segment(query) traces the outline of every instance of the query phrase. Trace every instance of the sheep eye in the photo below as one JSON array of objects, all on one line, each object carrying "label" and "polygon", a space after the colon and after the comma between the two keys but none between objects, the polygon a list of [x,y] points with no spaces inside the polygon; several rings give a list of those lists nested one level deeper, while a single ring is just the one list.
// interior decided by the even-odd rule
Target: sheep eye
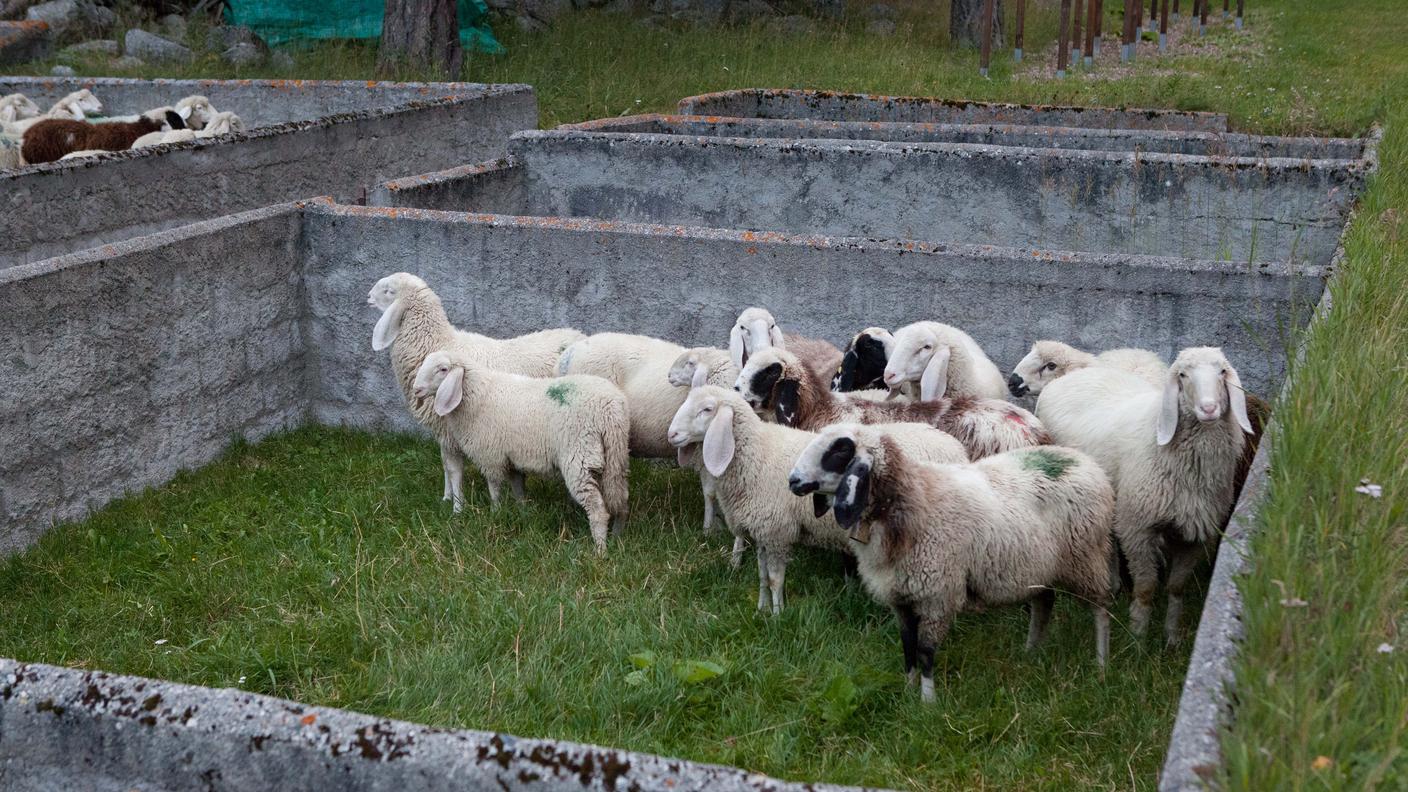
[{"label": "sheep eye", "polygon": [[1227,370],[1228,369],[1225,368],[1221,369],[1220,374],[1224,376],[1227,374]]},{"label": "sheep eye", "polygon": [[1185,379],[1187,378],[1187,374],[1183,372],[1180,372],[1179,375],[1180,379]]},{"label": "sheep eye", "polygon": [[1048,363],[1043,366],[1043,370],[1048,371],[1053,371],[1057,366],[1053,363]]}]

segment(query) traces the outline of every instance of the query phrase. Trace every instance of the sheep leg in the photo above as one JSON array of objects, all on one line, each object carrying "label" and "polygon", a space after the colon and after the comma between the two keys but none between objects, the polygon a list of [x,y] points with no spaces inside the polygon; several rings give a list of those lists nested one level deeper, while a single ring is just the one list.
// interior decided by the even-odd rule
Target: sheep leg
[{"label": "sheep leg", "polygon": [[730,558],[730,567],[736,570],[741,568],[742,559],[746,545],[744,538],[740,535],[735,535]]},{"label": "sheep leg", "polygon": [[1103,678],[1107,662],[1109,647],[1111,617],[1108,608],[1101,604],[1097,604],[1092,606],[1095,625],[1097,661]]},{"label": "sheep leg", "polygon": [[458,445],[453,440],[443,440],[440,442],[444,475],[444,494],[442,500],[447,500],[452,502],[453,513],[458,513],[462,510],[464,501],[463,486],[464,456]]},{"label": "sheep leg", "polygon": [[1169,570],[1167,583],[1168,599],[1165,623],[1166,646],[1173,647],[1179,642],[1179,630],[1184,592],[1195,568],[1198,558],[1198,545],[1179,541],[1168,542]]},{"label": "sheep leg", "polygon": [[606,543],[610,521],[610,516],[601,493],[594,479],[589,475],[585,475],[576,481],[569,482],[569,491],[574,500],[586,511],[597,556],[606,556]]},{"label": "sheep leg", "polygon": [[1160,552],[1158,535],[1152,527],[1142,527],[1133,531],[1119,531],[1119,545],[1124,550],[1133,584],[1133,594],[1130,606],[1130,628],[1135,635],[1141,637],[1146,633],[1158,580],[1159,558]]},{"label": "sheep leg", "polygon": [[486,486],[490,499],[491,509],[495,509],[500,505],[501,499],[501,492],[505,477],[504,471],[500,470],[481,470],[485,478]]},{"label": "sheep leg", "polygon": [[711,533],[716,530],[715,522],[716,518],[715,482],[712,476],[706,477],[701,475],[700,480],[704,503],[703,529],[705,533]]},{"label": "sheep leg", "polygon": [[760,612],[768,609],[769,601],[767,550],[759,544],[755,549],[757,558],[759,579],[759,590],[757,608]]},{"label": "sheep leg", "polygon": [[522,472],[515,469],[510,469],[508,473],[508,481],[511,493],[516,502],[522,503],[525,501],[524,480],[524,476]]},{"label": "sheep leg", "polygon": [[904,659],[907,687],[912,687],[918,684],[918,677],[916,668],[918,649],[918,632],[919,619],[912,606],[906,605],[896,606],[895,611],[899,621],[901,642]]},{"label": "sheep leg", "polygon": [[784,586],[786,567],[790,559],[790,553],[785,550],[780,551],[776,550],[768,553],[767,561],[768,565],[768,582],[772,597],[772,615],[779,615],[784,606]]},{"label": "sheep leg", "polygon": [[918,628],[917,655],[921,678],[921,699],[928,704],[935,701],[933,670],[937,646],[941,643],[951,625],[955,609],[941,608],[931,610],[920,617]]},{"label": "sheep leg", "polygon": [[1029,630],[1025,648],[1029,651],[1034,649],[1043,642],[1050,619],[1055,598],[1055,592],[1048,588],[1037,593],[1028,603],[1030,611]]}]

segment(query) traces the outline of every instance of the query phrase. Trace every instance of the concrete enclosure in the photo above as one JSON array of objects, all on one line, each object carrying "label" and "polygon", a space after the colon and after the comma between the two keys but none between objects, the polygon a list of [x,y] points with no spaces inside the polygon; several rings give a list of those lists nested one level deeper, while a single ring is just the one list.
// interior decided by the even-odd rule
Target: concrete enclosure
[{"label": "concrete enclosure", "polygon": [[1249,264],[1323,265],[1329,262],[1353,198],[1362,186],[1363,166],[1359,161],[1227,158],[1087,150],[1067,151],[953,143],[900,143],[820,139],[726,138],[642,133],[556,130],[519,132],[509,141],[511,156],[494,175],[481,168],[396,180],[376,190],[371,203],[453,210],[780,231],[794,233],[1184,257]]},{"label": "concrete enclosure", "polygon": [[219,137],[0,171],[0,268],[110,243],[200,220],[301,198],[330,194],[343,201],[363,201],[367,188],[390,177],[502,155],[509,133],[536,126],[536,103],[530,87],[518,85],[369,83],[363,82],[245,81],[0,78],[0,93],[23,92],[43,107],[73,90],[89,87],[113,115],[140,112],[194,94],[206,94],[217,108],[236,111],[253,129]]}]

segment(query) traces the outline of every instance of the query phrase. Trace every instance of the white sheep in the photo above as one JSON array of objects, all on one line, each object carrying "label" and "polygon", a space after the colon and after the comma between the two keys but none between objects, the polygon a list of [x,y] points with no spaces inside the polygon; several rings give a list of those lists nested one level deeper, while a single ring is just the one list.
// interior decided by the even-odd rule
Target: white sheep
[{"label": "white sheep", "polygon": [[1128,562],[1134,586],[1130,628],[1141,636],[1146,630],[1156,588],[1161,550],[1168,560],[1168,602],[1165,631],[1167,643],[1176,644],[1184,590],[1201,551],[1217,540],[1234,504],[1238,474],[1252,428],[1238,374],[1219,348],[1201,347],[1182,350],[1170,368],[1162,388],[1154,387],[1137,375],[1117,369],[1094,367],[1078,370],[1047,385],[1037,402],[1037,413],[1058,443],[1075,447],[1093,456],[1109,474],[1118,497],[1114,533]]},{"label": "white sheep", "polygon": [[492,504],[498,506],[502,485],[511,475],[560,473],[572,498],[586,511],[597,555],[605,555],[608,527],[618,534],[627,518],[629,458],[628,440],[629,422],[625,397],[616,387],[599,378],[588,376],[536,378],[495,371],[462,352],[438,351],[426,356],[414,378],[413,393],[422,400],[433,396],[433,412],[447,420],[449,434],[485,477]]},{"label": "white sheep", "polygon": [[178,129],[180,130],[161,131],[144,134],[133,142],[131,149],[145,148],[168,143],[188,142],[197,138],[197,133],[189,129]]},{"label": "white sheep", "polygon": [[936,322],[923,321],[910,324],[895,332],[884,372],[884,383],[893,390],[908,382],[918,382],[920,386],[920,399],[926,401],[947,396],[965,396],[1002,400],[1007,392],[1005,378],[975,341],[966,333],[949,325]]},{"label": "white sheep", "polygon": [[218,113],[207,97],[200,95],[190,95],[176,102],[175,108],[185,121],[188,128],[194,130],[205,130]]},{"label": "white sheep", "polygon": [[844,424],[828,428],[806,446],[790,471],[788,485],[794,495],[811,495],[816,514],[834,504],[836,521],[849,533],[862,581],[875,599],[893,608],[899,618],[906,671],[913,685],[916,669],[921,677],[923,701],[934,700],[933,656],[957,614],[967,608],[1030,602],[1031,610],[1027,647],[1034,648],[1044,636],[1057,589],[1068,592],[1093,607],[1096,630],[1096,658],[1103,672],[1108,652],[1111,539],[1115,494],[1095,460],[1073,449],[1050,446],[1008,452],[971,463],[932,464],[918,461],[871,426]]},{"label": "white sheep", "polygon": [[742,311],[730,331],[729,351],[735,367],[741,369],[746,363],[749,356],[769,347],[785,348],[794,353],[806,365],[824,379],[828,379],[835,374],[842,362],[842,352],[830,342],[786,333],[779,328],[773,315],[764,308],[751,307]]},{"label": "white sheep", "polygon": [[[798,542],[847,551],[845,535],[831,520],[823,520],[807,505],[788,495],[785,473],[814,434],[761,421],[737,393],[714,385],[692,388],[669,426],[669,442],[681,451],[682,463],[688,464],[697,447],[707,472],[716,478],[715,492],[729,527],[736,537],[751,539],[757,550],[759,575],[758,609],[780,613],[784,604],[783,590],[786,568],[794,547]],[[961,445],[951,437],[924,425],[894,424],[876,427],[919,458],[950,461],[967,459]]]},{"label": "white sheep", "polygon": [[1039,340],[1015,367],[1008,379],[1008,390],[1014,396],[1038,395],[1050,382],[1076,370],[1093,366],[1100,366],[1121,369],[1137,375],[1156,386],[1162,385],[1167,373],[1167,365],[1155,352],[1134,348],[1113,349],[1094,355],[1058,341],[1050,340]]},{"label": "white sheep", "polygon": [[149,133],[139,138],[133,143],[132,148],[141,148],[170,143],[186,142],[198,139],[205,139],[237,131],[244,131],[245,127],[241,119],[234,112],[224,111],[215,114],[201,130],[184,129]]},{"label": "white sheep", "polygon": [[[508,339],[498,339],[458,330],[450,323],[439,298],[420,277],[404,272],[398,272],[380,279],[369,292],[368,304],[383,311],[373,330],[372,347],[376,352],[391,347],[393,372],[412,415],[436,437],[441,446],[445,500],[452,501],[454,511],[459,513],[463,504],[463,459],[458,446],[447,434],[443,419],[436,415],[430,404],[414,396],[413,381],[424,357],[431,352],[444,349],[460,352],[496,370],[536,377],[551,376],[563,349],[585,335],[571,328],[546,330]],[[509,482],[516,496],[522,495],[522,476],[510,474]]]},{"label": "white sheep", "polygon": [[[672,386],[692,388],[710,384],[725,387],[737,377],[737,371],[728,352],[710,347],[700,347],[687,350],[678,357],[668,373],[667,379]],[[677,454],[680,467],[693,467],[699,474],[704,504],[703,528],[707,534],[715,529],[718,508],[715,492],[715,479],[703,466],[697,455],[690,455],[680,449]],[[736,537],[731,566],[737,568],[741,563],[743,547],[741,538]]]},{"label": "white sheep", "polygon": [[35,103],[22,93],[14,93],[0,97],[0,124],[8,124],[36,117],[40,114],[40,109]]},{"label": "white sheep", "polygon": [[735,388],[765,419],[809,431],[818,431],[832,424],[854,422],[870,424],[898,422],[921,422],[946,432],[959,440],[972,460],[1005,451],[1047,443],[1051,440],[1036,416],[1019,407],[1000,400],[967,397],[939,398],[922,402],[892,401],[878,402],[855,398],[857,392],[839,393],[828,390],[825,383],[805,367],[787,350],[770,348],[753,355],[738,377]]},{"label": "white sheep", "polygon": [[21,137],[32,127],[45,120],[58,119],[84,121],[89,113],[101,112],[102,105],[87,89],[72,93],[59,100],[44,113],[3,124],[3,130],[6,135],[13,137]]}]

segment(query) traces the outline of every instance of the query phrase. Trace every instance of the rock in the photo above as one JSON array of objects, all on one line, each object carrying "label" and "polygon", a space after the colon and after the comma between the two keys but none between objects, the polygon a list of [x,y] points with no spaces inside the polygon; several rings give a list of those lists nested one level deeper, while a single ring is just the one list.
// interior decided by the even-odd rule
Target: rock
[{"label": "rock", "polygon": [[265,55],[259,48],[251,44],[239,43],[224,51],[221,56],[224,61],[236,67],[248,67],[257,65],[263,62]]},{"label": "rock", "polygon": [[86,24],[89,32],[94,35],[105,35],[112,31],[118,23],[117,13],[112,9],[104,6],[92,5],[86,5],[85,10]]},{"label": "rock", "polygon": [[695,9],[684,9],[670,14],[669,19],[674,23],[676,27],[685,28],[701,26],[707,24],[711,20],[703,11]]},{"label": "rock", "polygon": [[490,10],[507,12],[511,12],[515,10],[517,6],[516,0],[486,0],[486,4]]},{"label": "rock", "polygon": [[97,55],[103,55],[115,57],[119,54],[119,45],[116,40],[108,39],[96,39],[83,42],[66,47],[60,51],[59,56],[82,57]]},{"label": "rock", "polygon": [[114,59],[109,63],[113,68],[128,69],[137,69],[145,66],[145,62],[140,58],[130,55],[126,55]]},{"label": "rock", "polygon": [[223,52],[237,45],[243,44],[253,46],[259,49],[262,54],[269,51],[267,44],[252,30],[246,26],[216,25],[208,29],[206,38],[207,48],[212,51]]},{"label": "rock", "polygon": [[76,72],[72,67],[65,65],[55,65],[50,71],[51,76],[68,77],[75,76]]},{"label": "rock", "polygon": [[296,64],[294,59],[289,53],[282,51],[274,51],[269,58],[269,65],[281,71],[289,71],[295,68]]},{"label": "rock", "polygon": [[15,63],[23,63],[48,57],[52,49],[53,34],[47,25],[36,21],[24,21],[12,22],[0,22],[0,65]]},{"label": "rock", "polygon": [[183,45],[143,30],[134,28],[127,32],[124,47],[126,54],[138,57],[151,62],[170,62],[190,63],[193,58],[192,51]]},{"label": "rock", "polygon": [[813,11],[817,16],[835,19],[840,19],[843,15],[845,11],[845,0],[813,0]]},{"label": "rock", "polygon": [[543,22],[550,23],[560,16],[573,10],[571,0],[522,0],[519,7],[520,16],[526,15]]},{"label": "rock", "polygon": [[70,28],[83,22],[83,14],[77,0],[54,0],[30,7],[26,13],[26,19],[36,21],[46,22],[55,36],[60,36]]},{"label": "rock", "polygon": [[163,16],[158,20],[161,27],[168,37],[177,41],[184,41],[188,31],[188,24],[186,18],[178,14],[173,13]]},{"label": "rock", "polygon": [[776,17],[777,11],[773,6],[762,0],[742,0],[742,2],[736,2],[730,5],[727,13],[728,21],[735,23],[746,23],[756,19]]},{"label": "rock", "polygon": [[816,23],[810,18],[799,15],[789,15],[770,21],[769,28],[776,33],[787,35],[806,35],[816,32]]},{"label": "rock", "polygon": [[897,27],[894,21],[886,19],[873,19],[867,23],[866,30],[870,35],[881,36],[892,36],[896,33]]},{"label": "rock", "polygon": [[896,20],[898,15],[896,10],[893,6],[883,3],[874,3],[866,9],[865,14],[867,19],[876,20]]},{"label": "rock", "polygon": [[527,33],[539,33],[547,30],[548,26],[545,22],[526,15],[514,17],[514,21],[520,30]]}]

